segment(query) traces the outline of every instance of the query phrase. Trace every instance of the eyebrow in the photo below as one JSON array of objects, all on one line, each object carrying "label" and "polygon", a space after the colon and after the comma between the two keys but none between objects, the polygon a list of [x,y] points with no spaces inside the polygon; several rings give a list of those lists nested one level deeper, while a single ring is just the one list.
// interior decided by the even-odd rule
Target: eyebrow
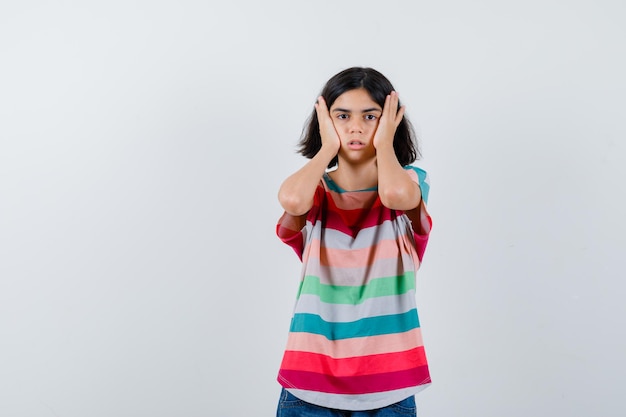
[{"label": "eyebrow", "polygon": [[[362,110],[361,109],[361,113],[366,113],[374,111],[382,112],[382,109],[381,109],[377,107],[375,108],[369,108]],[[348,109],[340,108],[335,108],[337,109],[333,109],[332,112],[338,112],[347,113],[351,113],[352,111]]]}]

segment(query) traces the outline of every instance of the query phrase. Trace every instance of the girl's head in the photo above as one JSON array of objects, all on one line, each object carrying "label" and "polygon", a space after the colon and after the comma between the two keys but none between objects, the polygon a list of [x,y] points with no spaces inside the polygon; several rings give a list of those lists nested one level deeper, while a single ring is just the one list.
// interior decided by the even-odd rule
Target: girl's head
[{"label": "girl's head", "polygon": [[[330,109],[337,98],[347,91],[358,89],[365,89],[373,101],[383,108],[386,98],[394,89],[389,80],[379,72],[371,68],[353,67],[342,71],[331,78],[322,89],[321,95]],[[407,117],[403,118],[396,130],[394,138],[394,150],[400,164],[404,166],[413,163],[420,155],[414,131]],[[299,143],[299,153],[308,158],[313,158],[321,148],[321,140],[318,117],[314,109],[303,131],[302,137]],[[337,156],[328,164],[329,168],[337,164]]]}]

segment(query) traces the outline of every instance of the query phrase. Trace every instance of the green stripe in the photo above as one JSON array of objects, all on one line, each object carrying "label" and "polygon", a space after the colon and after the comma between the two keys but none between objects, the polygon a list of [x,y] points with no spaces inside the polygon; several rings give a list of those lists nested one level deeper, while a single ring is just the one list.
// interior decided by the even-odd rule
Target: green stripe
[{"label": "green stripe", "polygon": [[336,323],[324,321],[321,317],[313,314],[295,314],[292,320],[290,328],[290,332],[303,332],[317,334],[325,336],[328,340],[335,340],[378,335],[400,333],[405,332],[420,327],[416,308],[405,313],[393,315],[371,317],[362,319],[352,322],[342,322]]},{"label": "green stripe", "polygon": [[324,303],[339,304],[347,304],[354,305],[359,304],[370,298],[404,294],[409,291],[415,289],[415,277],[413,271],[407,271],[404,275],[379,278],[373,279],[365,285],[359,286],[342,286],[325,284],[321,284],[319,277],[307,275],[301,283],[298,297],[302,294],[318,295]]}]

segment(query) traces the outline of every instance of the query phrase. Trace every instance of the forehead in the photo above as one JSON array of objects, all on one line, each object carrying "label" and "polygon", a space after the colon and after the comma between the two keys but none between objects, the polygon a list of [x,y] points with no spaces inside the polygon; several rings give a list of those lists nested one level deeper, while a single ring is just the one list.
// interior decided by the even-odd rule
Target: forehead
[{"label": "forehead", "polygon": [[331,107],[331,110],[338,108],[354,111],[377,109],[381,111],[381,107],[374,101],[366,90],[362,88],[349,90],[339,96],[334,102]]}]

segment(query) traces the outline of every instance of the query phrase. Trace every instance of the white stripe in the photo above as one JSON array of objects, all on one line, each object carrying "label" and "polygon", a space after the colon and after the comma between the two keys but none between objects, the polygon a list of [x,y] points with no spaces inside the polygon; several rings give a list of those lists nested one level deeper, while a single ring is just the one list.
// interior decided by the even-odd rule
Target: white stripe
[{"label": "white stripe", "polygon": [[295,313],[305,313],[318,315],[324,320],[328,322],[352,322],[364,318],[397,314],[401,314],[416,308],[415,291],[411,290],[405,294],[370,298],[360,304],[355,305],[341,304],[331,304],[322,302],[318,296],[310,294],[301,295],[295,307]]},{"label": "white stripe", "polygon": [[322,284],[349,286],[360,286],[365,285],[373,279],[403,275],[407,272],[413,272],[417,269],[413,259],[409,254],[403,254],[397,258],[386,258],[376,260],[373,264],[360,267],[337,267],[321,265],[317,262],[313,262],[306,266],[304,273],[310,276],[318,277]]},{"label": "white stripe", "polygon": [[351,395],[326,393],[314,391],[301,390],[290,388],[286,388],[290,393],[302,400],[309,403],[329,408],[358,411],[371,410],[384,407],[396,403],[416,394],[429,386],[430,383],[397,390],[378,393]]}]

